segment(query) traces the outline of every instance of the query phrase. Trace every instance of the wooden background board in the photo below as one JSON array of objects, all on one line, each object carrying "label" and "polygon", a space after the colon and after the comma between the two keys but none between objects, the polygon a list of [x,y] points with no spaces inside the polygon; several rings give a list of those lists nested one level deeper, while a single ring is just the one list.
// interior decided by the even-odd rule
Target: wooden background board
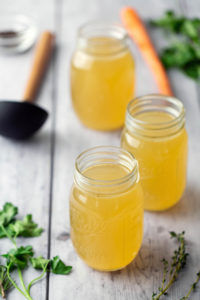
[{"label": "wooden background board", "polygon": [[[100,273],[89,268],[78,258],[73,249],[69,236],[69,223],[68,206],[70,189],[73,179],[74,159],[84,149],[99,145],[119,145],[120,131],[109,133],[96,132],[85,128],[81,125],[72,109],[69,84],[70,78],[69,72],[71,55],[75,45],[77,28],[82,24],[90,20],[101,19],[119,20],[119,9],[128,4],[136,8],[142,17],[146,19],[160,17],[168,8],[189,16],[200,15],[200,3],[196,0],[147,0],[84,0],[9,0],[0,2],[0,13],[17,12],[31,15],[36,18],[41,30],[50,29],[56,32],[57,38],[57,50],[51,66],[38,99],[38,103],[49,110],[50,118],[40,133],[29,141],[21,143],[15,142],[0,138],[0,202],[1,206],[5,201],[11,201],[20,207],[21,215],[31,212],[36,220],[45,230],[41,238],[26,241],[20,240],[21,244],[33,243],[37,253],[46,256],[60,255],[65,262],[73,265],[73,271],[70,276],[52,276],[48,277],[34,287],[32,291],[33,299],[42,300],[116,300],[142,300],[151,299],[152,292],[157,288],[160,281],[162,265],[160,261],[164,255],[167,259],[175,246],[169,239],[168,231],[172,230],[179,231],[186,230],[190,255],[187,273],[183,273],[181,281],[177,283],[171,291],[168,300],[179,300],[185,293],[196,272],[200,266],[200,187],[199,183],[200,173],[200,134],[199,87],[192,81],[176,71],[170,72],[169,76],[176,96],[183,101],[187,112],[187,127],[189,134],[189,153],[188,182],[186,191],[181,202],[169,211],[161,213],[145,213],[145,227],[143,244],[140,252],[135,261],[124,270],[112,273]],[[22,55],[6,57],[0,55],[0,98],[20,98],[31,63],[32,50]],[[153,78],[136,47],[130,44],[136,61],[136,96],[157,91]],[[158,50],[166,41],[162,34],[157,30],[149,30]],[[0,244],[0,252],[6,251],[10,243],[1,239]],[[7,299],[18,300],[24,299],[14,290]],[[27,281],[34,276],[34,272],[27,271]],[[192,299],[196,300],[200,299],[199,293],[195,293]]]},{"label": "wooden background board", "polygon": [[[6,201],[10,201],[19,207],[20,216],[23,216],[28,213],[32,213],[35,220],[46,230],[40,238],[28,240],[21,240],[20,243],[24,245],[33,244],[37,255],[41,254],[47,257],[48,248],[49,196],[51,175],[50,174],[52,155],[51,157],[52,139],[52,117],[47,122],[40,133],[32,139],[23,143],[10,141],[0,137],[0,201],[1,207]],[[20,99],[22,97],[27,77],[31,66],[33,54],[33,49],[22,55],[6,56],[0,55],[0,99]],[[53,30],[55,26],[54,15],[54,0],[35,1],[19,0],[7,0],[5,1],[0,1],[0,14],[4,15],[9,14],[26,14],[33,17],[39,25],[38,31],[46,29]],[[52,68],[50,68],[38,99],[38,104],[47,109],[52,116],[53,113],[52,88],[53,72]],[[32,293],[34,299],[46,299],[46,280],[43,280],[37,288],[33,288]],[[8,251],[12,246],[8,241],[0,240],[0,252]],[[8,299],[24,299],[17,291],[13,290]],[[38,272],[27,272],[26,276],[27,282],[38,275]],[[45,14],[49,18],[44,18]]]}]

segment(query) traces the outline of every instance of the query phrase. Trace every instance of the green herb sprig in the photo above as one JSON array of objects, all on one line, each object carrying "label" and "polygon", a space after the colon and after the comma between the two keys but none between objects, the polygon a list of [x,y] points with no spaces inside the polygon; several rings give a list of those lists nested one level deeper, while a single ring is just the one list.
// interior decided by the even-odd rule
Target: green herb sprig
[{"label": "green herb sprig", "polygon": [[[184,231],[180,233],[170,232],[171,239],[172,238],[177,240],[178,246],[176,250],[174,252],[170,263],[164,258],[162,259],[163,267],[163,276],[161,285],[158,289],[158,291],[153,293],[152,296],[152,300],[158,300],[163,296],[164,296],[168,295],[168,291],[169,289],[174,283],[178,278],[179,275],[181,271],[185,266],[187,262],[187,258],[189,254],[186,251],[185,231],[184,233]],[[194,291],[197,285],[200,280],[200,271],[199,273],[198,271],[196,280],[192,285],[187,295],[181,298],[180,300],[184,300],[188,299],[192,291]]]},{"label": "green herb sprig", "polygon": [[[33,300],[30,293],[31,287],[38,281],[42,279],[47,272],[51,272],[55,274],[68,275],[71,271],[73,267],[65,265],[63,261],[57,255],[52,259],[46,259],[41,256],[37,257],[34,257],[34,251],[33,247],[29,245],[25,246],[17,247],[17,236],[28,237],[35,237],[40,236],[44,229],[38,227],[38,226],[32,219],[32,215],[26,215],[22,220],[16,218],[18,212],[18,208],[11,203],[6,203],[3,208],[0,212],[0,238],[8,237],[14,246],[14,248],[10,250],[6,253],[1,255],[6,261],[5,265],[0,265],[0,294],[2,298],[6,299],[6,295],[13,287],[17,289],[25,298],[29,300]],[[26,286],[24,281],[23,274],[23,270],[30,266],[38,270],[42,270],[41,274],[35,278]],[[21,286],[18,285],[12,277],[13,270],[17,270],[18,276],[19,281]]]},{"label": "green herb sprig", "polygon": [[5,266],[1,265],[0,266],[0,294],[3,299],[6,299],[6,294],[11,290],[13,286],[9,279],[7,275],[7,270]]},{"label": "green herb sprig", "polygon": [[191,286],[187,294],[185,294],[187,295],[183,297],[179,300],[185,300],[189,299],[189,298],[191,294],[196,288],[198,283],[199,283],[200,279],[200,273],[199,271],[196,275],[196,280],[195,281]]},{"label": "green herb sprig", "polygon": [[151,21],[150,24],[156,27],[161,28],[170,32],[176,37],[176,41],[162,51],[161,55],[161,59],[164,65],[167,69],[172,68],[177,68],[193,79],[198,80],[200,79],[200,19],[196,18],[190,19],[183,16],[178,16],[172,11],[167,11],[164,16],[160,19]]}]

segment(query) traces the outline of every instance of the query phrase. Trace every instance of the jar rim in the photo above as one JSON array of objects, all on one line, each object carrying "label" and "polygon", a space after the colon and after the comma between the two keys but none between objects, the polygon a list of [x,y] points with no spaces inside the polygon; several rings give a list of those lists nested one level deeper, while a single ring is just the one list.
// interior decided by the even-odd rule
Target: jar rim
[{"label": "jar rim", "polygon": [[[106,33],[109,34],[109,30],[113,33],[115,33],[115,37],[118,37],[118,39],[122,40],[127,38],[128,37],[128,33],[127,32],[120,24],[108,21],[90,21],[86,23],[85,23],[79,27],[78,31],[78,35],[83,38],[88,37],[84,35],[86,35],[92,31],[95,30],[99,31],[104,30],[106,30]],[[121,34],[121,39],[120,37]]]},{"label": "jar rim", "polygon": [[[171,130],[171,134],[173,131],[173,134],[177,132],[177,129],[183,128],[185,121],[185,109],[183,104],[180,100],[175,97],[171,96],[167,96],[159,94],[149,94],[144,96],[136,97],[130,101],[127,107],[126,118],[126,127],[130,129],[132,128],[145,131],[147,133],[148,131],[155,132]],[[143,109],[147,106],[155,105],[159,100],[162,104],[158,110],[159,104],[157,104],[157,109],[154,111],[163,111],[174,116],[170,121],[154,122],[150,122],[143,120],[141,120],[135,117],[133,111],[135,109]],[[142,135],[145,135],[144,131]],[[175,113],[172,113],[172,109],[173,111]],[[156,136],[159,137],[161,136]]]},{"label": "jar rim", "polygon": [[[90,22],[86,23],[79,27],[78,34],[78,42],[80,47],[86,51],[94,55],[111,55],[116,54],[123,51],[127,49],[127,45],[128,35],[125,29],[120,25],[116,23],[109,22],[95,21]],[[111,39],[105,39],[109,37]]]},{"label": "jar rim", "polygon": [[[96,187],[102,187],[107,188],[125,184],[127,181],[135,182],[139,179],[138,170],[138,162],[132,154],[126,150],[116,146],[99,146],[91,148],[84,151],[76,158],[75,165],[75,181],[82,184],[91,186]],[[101,163],[109,163],[107,159],[105,162],[104,154],[111,158],[111,154],[116,159],[117,163],[122,165],[127,167],[131,171],[126,175],[116,179],[107,180],[95,179],[90,177],[83,174],[83,171],[87,169],[87,167],[83,168],[84,167],[80,164],[84,164],[84,159],[87,164],[91,156],[91,163],[93,158],[94,160],[96,155],[100,157],[102,154],[102,159]],[[124,164],[122,161],[124,158]],[[126,165],[129,164],[129,167]],[[104,157],[104,162],[103,160]]]}]

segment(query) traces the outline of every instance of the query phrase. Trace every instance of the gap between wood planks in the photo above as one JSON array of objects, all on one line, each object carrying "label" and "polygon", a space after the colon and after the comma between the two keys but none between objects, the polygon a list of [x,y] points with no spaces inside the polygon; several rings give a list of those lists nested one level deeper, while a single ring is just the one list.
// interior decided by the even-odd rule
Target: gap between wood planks
[{"label": "gap between wood planks", "polygon": [[[55,132],[56,122],[57,95],[58,61],[58,46],[59,34],[61,31],[61,25],[62,21],[61,16],[62,18],[61,11],[62,13],[63,0],[54,0],[54,27],[56,39],[56,45],[53,56],[52,61],[52,75],[51,82],[52,86],[51,93],[51,100],[52,112],[51,119],[52,117],[51,128],[51,132],[50,155],[50,177],[49,204],[49,208],[48,215],[49,213],[48,222],[48,243],[47,256],[49,260],[51,257],[51,247],[52,215],[53,192],[54,163],[55,157],[55,146],[56,136]],[[50,273],[47,273],[46,282],[46,300],[49,300],[49,293],[50,277]]]}]

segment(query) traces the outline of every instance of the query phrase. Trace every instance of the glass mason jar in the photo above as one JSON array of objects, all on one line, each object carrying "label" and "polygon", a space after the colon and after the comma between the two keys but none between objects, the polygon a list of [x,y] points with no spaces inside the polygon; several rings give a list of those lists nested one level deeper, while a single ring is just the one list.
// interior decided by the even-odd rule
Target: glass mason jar
[{"label": "glass mason jar", "polygon": [[132,155],[125,150],[117,147],[97,147],[88,150],[79,155],[76,161],[75,167],[74,184],[72,188],[70,200],[70,208],[71,238],[75,249],[81,259],[91,267],[98,270],[107,271],[112,271],[120,269],[129,264],[136,256],[141,246],[143,233],[143,196],[141,187],[139,181],[138,164]]},{"label": "glass mason jar", "polygon": [[138,159],[142,186],[144,194],[144,208],[148,210],[164,210],[169,208],[179,201],[184,191],[186,183],[187,156],[188,150],[188,140],[185,128],[185,111],[182,102],[175,98],[159,95],[148,95],[143,97],[137,98],[131,101],[128,106],[126,116],[125,127],[122,134],[121,142],[121,146],[131,152]]},{"label": "glass mason jar", "polygon": [[122,127],[124,123],[126,109],[128,102],[132,99],[134,91],[134,63],[133,58],[128,46],[128,37],[126,32],[121,26],[103,23],[90,23],[81,27],[78,33],[78,40],[76,48],[71,60],[71,93],[73,106],[79,118],[84,125],[90,128],[98,130],[113,130]]}]

